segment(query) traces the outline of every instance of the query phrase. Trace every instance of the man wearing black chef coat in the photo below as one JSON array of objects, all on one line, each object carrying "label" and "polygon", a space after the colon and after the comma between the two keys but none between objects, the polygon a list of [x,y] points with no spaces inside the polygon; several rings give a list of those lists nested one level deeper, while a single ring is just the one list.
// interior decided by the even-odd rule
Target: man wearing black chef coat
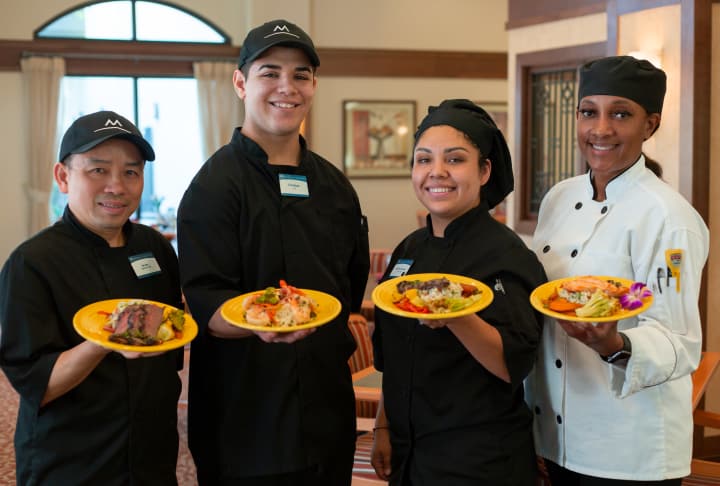
[{"label": "man wearing black chef coat", "polygon": [[168,241],[154,229],[128,221],[142,198],[144,164],[156,158],[153,149],[132,123],[115,112],[102,111],[78,118],[64,135],[54,173],[59,190],[69,196],[62,219],[25,241],[12,252],[0,273],[0,366],[20,396],[15,442],[18,485],[176,485],[176,465],[178,449],[177,408],[180,386],[177,370],[182,361],[180,351],[150,354],[113,351],[101,345],[85,340],[73,329],[73,317],[80,308],[98,301],[117,298],[148,299],[180,307],[181,303],[177,258]]}]

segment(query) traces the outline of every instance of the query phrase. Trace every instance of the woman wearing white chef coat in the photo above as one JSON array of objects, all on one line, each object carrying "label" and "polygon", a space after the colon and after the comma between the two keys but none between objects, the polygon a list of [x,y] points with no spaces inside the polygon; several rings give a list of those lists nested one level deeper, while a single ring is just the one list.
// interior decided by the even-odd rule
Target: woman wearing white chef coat
[{"label": "woman wearing white chef coat", "polygon": [[589,168],[588,173],[560,182],[549,191],[542,202],[533,246],[550,280],[577,275],[609,275],[645,283],[654,292],[654,305],[637,317],[609,323],[577,323],[546,318],[538,363],[527,381],[528,402],[535,414],[534,428],[537,453],[545,460],[553,485],[679,484],[690,471],[692,445],[691,372],[698,366],[701,350],[701,325],[698,304],[701,274],[708,255],[709,239],[707,225],[687,201],[649,169],[641,146],[659,127],[666,84],[666,73],[649,63],[626,55],[592,61],[580,69],[577,139],[580,150]]}]

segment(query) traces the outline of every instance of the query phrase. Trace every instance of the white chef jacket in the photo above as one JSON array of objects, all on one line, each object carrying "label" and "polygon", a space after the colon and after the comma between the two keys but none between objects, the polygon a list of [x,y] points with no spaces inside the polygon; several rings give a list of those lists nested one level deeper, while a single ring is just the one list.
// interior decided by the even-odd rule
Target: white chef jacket
[{"label": "white chef jacket", "polygon": [[[594,351],[576,339],[570,338],[554,320],[546,317],[541,346],[535,369],[526,382],[528,403],[535,414],[534,434],[538,454],[570,470],[596,477],[631,480],[659,480],[687,476],[690,471],[693,429],[691,402],[692,386],[690,373],[698,366],[701,350],[701,325],[698,306],[701,272],[708,256],[709,232],[701,217],[682,196],[648,170],[642,156],[635,164],[607,185],[605,202],[594,201],[590,174],[563,180],[551,189],[542,202],[532,246],[544,266],[549,279],[583,275],[607,275],[643,282],[654,292],[654,304],[639,316],[619,321],[618,327],[632,342],[632,356],[626,366],[608,364]],[[669,249],[682,250],[679,292],[676,279],[667,277],[666,253]]]}]

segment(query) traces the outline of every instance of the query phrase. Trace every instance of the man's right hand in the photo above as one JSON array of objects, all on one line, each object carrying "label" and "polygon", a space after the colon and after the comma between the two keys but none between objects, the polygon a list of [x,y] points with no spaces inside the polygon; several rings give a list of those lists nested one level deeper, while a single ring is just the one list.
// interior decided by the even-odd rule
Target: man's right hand
[{"label": "man's right hand", "polygon": [[289,332],[270,332],[258,331],[254,333],[263,341],[267,343],[285,343],[287,344],[296,342],[305,338],[314,332],[316,328],[312,328]]},{"label": "man's right hand", "polygon": [[390,441],[390,431],[386,428],[377,428],[374,432],[374,436],[373,445],[371,453],[371,464],[380,479],[387,481],[392,471],[391,466],[392,447]]}]

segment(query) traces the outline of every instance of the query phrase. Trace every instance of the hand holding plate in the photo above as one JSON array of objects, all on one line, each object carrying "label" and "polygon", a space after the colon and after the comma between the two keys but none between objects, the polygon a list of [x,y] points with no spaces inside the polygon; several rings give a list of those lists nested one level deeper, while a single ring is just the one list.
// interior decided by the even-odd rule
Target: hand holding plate
[{"label": "hand holding plate", "polygon": [[263,341],[267,343],[284,343],[288,344],[296,342],[305,338],[315,332],[316,328],[309,328],[296,331],[288,332],[277,332],[255,331],[255,334]]},{"label": "hand holding plate", "polygon": [[592,323],[594,322],[582,322],[562,320],[557,320],[558,324],[564,329],[569,336],[578,340],[597,352],[601,355],[606,355],[617,349],[617,339],[619,338],[617,328],[617,321]]},{"label": "hand holding plate", "polygon": [[128,351],[114,350],[120,354],[127,359],[131,359],[146,358],[158,356],[166,353],[161,351],[159,352],[147,352],[149,353],[139,352]]},{"label": "hand holding plate", "polygon": [[438,329],[442,328],[446,326],[448,322],[446,320],[436,319],[431,320],[429,319],[418,319],[419,323],[424,326],[428,327],[432,329]]}]

